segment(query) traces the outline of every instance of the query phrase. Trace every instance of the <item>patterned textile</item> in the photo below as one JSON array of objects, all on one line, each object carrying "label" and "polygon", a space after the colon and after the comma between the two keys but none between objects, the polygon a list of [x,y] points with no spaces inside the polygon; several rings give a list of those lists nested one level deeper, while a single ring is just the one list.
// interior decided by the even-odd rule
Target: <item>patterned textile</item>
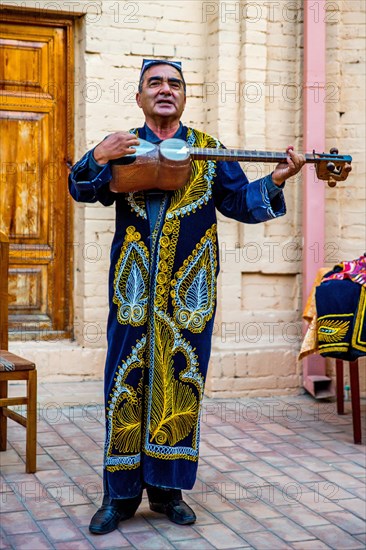
[{"label": "patterned textile", "polygon": [[[199,453],[200,413],[209,358],[216,302],[216,280],[219,270],[216,207],[224,214],[247,223],[257,223],[285,214],[282,190],[270,200],[265,177],[250,184],[237,163],[216,163],[212,161],[193,161],[191,180],[182,189],[163,195],[154,228],[151,233],[149,205],[144,193],[114,194],[107,188],[112,175],[108,166],[91,181],[88,170],[90,151],[74,167],[69,180],[70,191],[74,199],[89,202],[116,203],[116,231],[112,245],[109,287],[110,310],[107,329],[108,347],[105,371],[106,433],[104,469],[105,492],[114,498],[126,498],[138,495],[143,485],[188,489],[194,486]],[[191,147],[217,147],[221,144],[211,136],[184,126],[184,138]],[[141,139],[146,139],[145,127],[135,131]]]},{"label": "patterned textile", "polygon": [[323,281],[338,279],[337,280],[349,279],[361,285],[366,286],[366,254],[361,256],[357,259],[352,261],[345,261],[334,267],[334,269],[332,273],[324,277]]},{"label": "patterned textile", "polygon": [[366,287],[355,283],[347,278],[339,280],[328,277],[316,290],[317,326],[318,350],[321,355],[339,358],[349,361],[353,361],[366,354]]},{"label": "patterned textile", "polygon": [[316,288],[321,282],[324,275],[329,272],[329,268],[320,268],[317,273],[303,313],[303,319],[309,323],[308,328],[304,337],[302,343],[298,358],[300,360],[307,356],[318,352],[317,323],[317,317],[315,297],[315,292]]}]

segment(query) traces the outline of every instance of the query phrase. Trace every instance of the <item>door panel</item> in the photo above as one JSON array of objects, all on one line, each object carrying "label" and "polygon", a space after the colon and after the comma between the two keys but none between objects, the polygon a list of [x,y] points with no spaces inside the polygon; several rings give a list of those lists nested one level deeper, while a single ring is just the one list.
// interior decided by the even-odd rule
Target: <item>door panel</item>
[{"label": "door panel", "polygon": [[70,141],[70,100],[67,83],[70,78],[68,63],[70,56],[70,28],[65,27],[9,22],[2,25],[0,31],[0,127],[1,135],[0,160],[0,229],[10,237],[9,291],[9,322],[10,336],[17,338],[54,338],[55,332],[65,337],[70,336],[71,296],[71,273],[72,235],[70,204],[67,188],[67,171],[66,160],[71,157],[68,145]]},{"label": "door panel", "polygon": [[40,239],[44,242],[47,238],[46,216],[42,216],[43,206],[47,201],[45,196],[48,192],[45,175],[43,171],[42,160],[47,155],[45,144],[49,136],[49,117],[44,113],[31,113],[2,110],[0,114],[1,135],[6,137],[1,145],[0,157],[3,173],[3,179],[1,191],[6,199],[6,206],[3,218],[2,229],[13,239],[37,243]]}]

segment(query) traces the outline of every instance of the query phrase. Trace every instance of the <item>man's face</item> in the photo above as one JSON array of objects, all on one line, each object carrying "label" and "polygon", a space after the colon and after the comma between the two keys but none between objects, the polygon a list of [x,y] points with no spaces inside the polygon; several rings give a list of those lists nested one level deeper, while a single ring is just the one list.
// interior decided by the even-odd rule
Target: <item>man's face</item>
[{"label": "man's face", "polygon": [[161,117],[179,121],[184,110],[186,102],[183,80],[178,70],[169,65],[163,64],[159,65],[154,65],[145,72],[142,87],[142,91],[137,93],[136,100],[139,107],[142,108],[146,118],[152,118]]}]

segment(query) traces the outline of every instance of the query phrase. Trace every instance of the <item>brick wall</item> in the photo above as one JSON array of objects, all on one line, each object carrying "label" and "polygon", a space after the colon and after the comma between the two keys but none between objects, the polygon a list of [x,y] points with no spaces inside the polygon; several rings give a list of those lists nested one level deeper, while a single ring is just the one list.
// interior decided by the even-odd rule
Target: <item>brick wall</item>
[{"label": "brick wall", "polygon": [[[271,2],[176,0],[125,2],[108,1],[50,2],[40,0],[27,2],[25,6],[85,13],[76,26],[76,158],[111,132],[140,125],[143,117],[134,100],[142,57],[171,57],[183,60],[189,101],[182,121],[216,135],[228,146],[282,151],[290,143],[302,149],[302,50],[303,27],[301,2]],[[211,363],[206,392],[217,397],[256,396],[297,393],[301,387],[301,365],[297,360],[301,337],[301,175],[286,184],[287,214],[285,218],[254,226],[238,224],[219,215],[221,268]],[[329,266],[342,259],[356,257],[365,250],[364,123],[364,1],[340,1],[334,2],[314,2],[314,17],[327,18],[327,148],[335,145],[355,158],[353,175],[346,182],[326,191],[326,259]],[[102,376],[105,350],[105,329],[107,313],[107,279],[110,243],[113,235],[114,210],[96,205],[75,204],[75,326],[76,342],[30,346],[31,353],[37,353],[37,361],[44,376]],[[244,167],[250,180],[269,172],[274,166],[245,163]],[[85,334],[85,326],[90,326],[91,334]],[[52,370],[49,359],[52,353],[54,358]]]}]

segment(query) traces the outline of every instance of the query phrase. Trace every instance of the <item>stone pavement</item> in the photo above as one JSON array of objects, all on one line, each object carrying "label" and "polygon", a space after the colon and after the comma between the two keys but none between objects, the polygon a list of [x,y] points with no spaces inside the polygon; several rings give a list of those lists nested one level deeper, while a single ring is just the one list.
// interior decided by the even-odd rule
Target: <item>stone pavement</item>
[{"label": "stone pavement", "polygon": [[101,537],[89,535],[88,524],[102,497],[102,460],[104,432],[101,382],[39,384],[38,469],[34,475],[24,474],[25,441],[23,428],[9,421],[9,449],[1,454],[1,531],[0,548],[27,549],[147,549],[266,549],[323,550],[328,549],[351,550],[364,549],[366,540],[365,503],[365,445],[353,445],[350,402],[345,416],[337,417],[335,403],[317,401],[308,395],[267,399],[216,400],[206,399],[202,419],[201,455],[197,482],[193,490],[185,494],[185,499],[195,510],[198,520],[194,526],[178,526],[171,523],[164,516],[150,511],[145,497],[135,517],[120,524],[119,530]]}]

